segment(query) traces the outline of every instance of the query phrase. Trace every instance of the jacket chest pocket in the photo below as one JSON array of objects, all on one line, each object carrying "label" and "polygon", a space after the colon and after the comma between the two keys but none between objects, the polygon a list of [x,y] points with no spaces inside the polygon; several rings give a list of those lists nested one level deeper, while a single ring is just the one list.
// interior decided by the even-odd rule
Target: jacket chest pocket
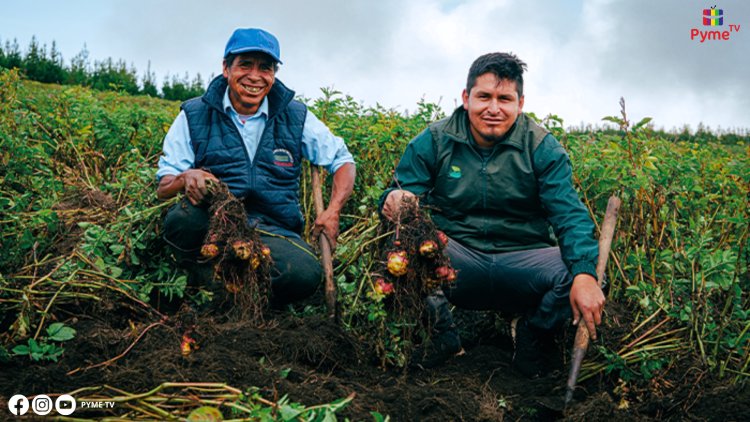
[{"label": "jacket chest pocket", "polygon": [[434,187],[431,194],[435,206],[441,208],[443,213],[448,214],[460,214],[465,212],[482,208],[484,200],[482,189],[479,184],[481,180],[475,166],[469,164],[461,160],[454,159],[442,165],[436,177]]},{"label": "jacket chest pocket", "polygon": [[300,176],[300,171],[301,167],[296,158],[289,151],[282,149],[277,149],[262,154],[262,159],[258,160],[256,167],[258,171],[256,174],[267,181],[273,187],[279,189],[292,189],[296,187]]}]

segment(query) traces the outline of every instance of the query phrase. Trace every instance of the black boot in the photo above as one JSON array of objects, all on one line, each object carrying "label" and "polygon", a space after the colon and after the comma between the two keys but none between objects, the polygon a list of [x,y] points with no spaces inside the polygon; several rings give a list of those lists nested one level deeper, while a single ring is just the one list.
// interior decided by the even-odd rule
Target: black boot
[{"label": "black boot", "polygon": [[442,291],[439,291],[427,297],[425,301],[428,321],[428,325],[431,329],[430,338],[425,345],[419,347],[412,358],[412,365],[423,368],[433,368],[441,364],[462,351],[461,343],[457,328],[453,321],[450,309],[449,304]]},{"label": "black boot", "polygon": [[530,326],[526,317],[522,317],[517,322],[515,328],[514,343],[513,368],[525,376],[532,379],[544,375],[545,371],[543,353],[543,349],[546,344],[545,340],[548,334],[543,331]]}]

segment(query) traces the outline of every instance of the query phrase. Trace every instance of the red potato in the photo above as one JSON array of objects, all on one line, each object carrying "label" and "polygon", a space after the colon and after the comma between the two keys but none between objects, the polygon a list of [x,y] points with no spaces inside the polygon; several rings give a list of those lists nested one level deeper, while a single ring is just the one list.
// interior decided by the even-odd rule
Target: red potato
[{"label": "red potato", "polygon": [[217,245],[213,243],[209,243],[203,245],[200,252],[203,257],[210,259],[215,258],[219,253],[219,249]]},{"label": "red potato", "polygon": [[445,246],[448,244],[449,238],[445,233],[441,231],[437,231],[438,238],[443,246]]},{"label": "red potato", "polygon": [[182,335],[181,348],[181,353],[183,356],[187,356],[191,354],[194,349],[197,349],[196,341],[187,334]]},{"label": "red potato", "polygon": [[382,278],[378,278],[375,282],[374,287],[373,285],[375,291],[380,294],[386,295],[390,295],[394,291],[394,287],[392,283],[386,281]]},{"label": "red potato", "polygon": [[252,249],[252,244],[249,242],[241,240],[237,240],[232,243],[232,249],[236,257],[241,260],[247,260],[250,258]]},{"label": "red potato", "polygon": [[419,248],[419,253],[423,256],[429,258],[433,258],[436,254],[438,250],[438,244],[433,240],[426,240],[422,242]]},{"label": "red potato", "polygon": [[407,255],[405,251],[395,251],[388,254],[388,258],[387,267],[389,272],[395,276],[401,276],[407,273],[408,265],[409,261]]}]

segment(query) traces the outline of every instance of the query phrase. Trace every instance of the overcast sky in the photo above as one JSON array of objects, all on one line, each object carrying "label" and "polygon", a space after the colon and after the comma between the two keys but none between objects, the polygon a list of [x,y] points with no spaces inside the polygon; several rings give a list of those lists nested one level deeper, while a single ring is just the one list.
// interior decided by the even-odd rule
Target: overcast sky
[{"label": "overcast sky", "polygon": [[[132,63],[142,76],[149,62],[160,83],[166,74],[219,75],[225,42],[236,27],[261,27],[275,34],[280,41],[283,65],[276,76],[299,94],[312,99],[320,96],[320,87],[332,87],[368,105],[378,104],[399,110],[413,110],[420,99],[438,103],[448,112],[459,102],[469,66],[476,57],[492,51],[512,51],[529,64],[525,79],[525,110],[543,116],[552,113],[564,118],[566,125],[598,124],[603,116],[619,114],[618,98],[624,96],[631,121],[653,116],[655,125],[669,129],[689,125],[694,129],[700,121],[713,128],[750,128],[750,1],[730,0],[708,3],[692,0],[399,0],[297,0],[241,1],[77,0],[57,1],[13,0],[0,5],[0,43],[16,38],[24,52],[33,34],[49,48],[54,39],[67,64],[86,44],[92,61],[110,57]],[[727,40],[691,40],[691,30],[730,30],[730,24],[740,26]],[[702,24],[703,9],[713,6],[724,11],[723,26],[707,27]]]}]

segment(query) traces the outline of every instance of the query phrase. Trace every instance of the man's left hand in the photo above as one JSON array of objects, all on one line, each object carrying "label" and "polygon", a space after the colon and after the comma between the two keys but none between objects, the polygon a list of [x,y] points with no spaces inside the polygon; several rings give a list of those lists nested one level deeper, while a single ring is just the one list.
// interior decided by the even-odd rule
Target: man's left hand
[{"label": "man's left hand", "polygon": [[339,230],[339,219],[340,215],[339,213],[328,208],[318,216],[314,223],[313,236],[316,240],[322,231],[327,238],[331,246],[332,250],[335,249]]},{"label": "man's left hand", "polygon": [[570,293],[570,301],[573,314],[573,324],[577,325],[582,318],[585,323],[591,338],[596,340],[596,328],[601,322],[601,316],[605,300],[604,295],[595,278],[588,274],[582,273],[575,276]]}]

